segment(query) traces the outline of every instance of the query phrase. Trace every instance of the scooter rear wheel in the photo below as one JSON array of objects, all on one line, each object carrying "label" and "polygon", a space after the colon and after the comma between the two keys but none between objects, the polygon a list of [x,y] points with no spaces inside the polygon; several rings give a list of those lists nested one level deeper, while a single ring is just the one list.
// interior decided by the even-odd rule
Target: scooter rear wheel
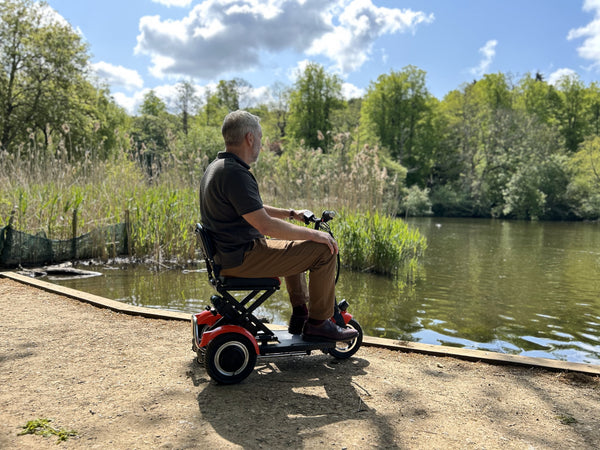
[{"label": "scooter rear wheel", "polygon": [[363,337],[363,331],[359,323],[356,320],[352,319],[347,323],[347,328],[351,328],[357,330],[358,334],[353,340],[349,341],[342,341],[337,343],[336,347],[328,350],[329,353],[336,358],[341,359],[346,359],[350,357],[356,353],[360,347],[362,343]]},{"label": "scooter rear wheel", "polygon": [[225,333],[216,337],[207,345],[204,363],[208,375],[219,384],[235,384],[240,382],[248,376],[253,370],[256,362],[257,356],[253,343],[246,337],[238,333]]}]

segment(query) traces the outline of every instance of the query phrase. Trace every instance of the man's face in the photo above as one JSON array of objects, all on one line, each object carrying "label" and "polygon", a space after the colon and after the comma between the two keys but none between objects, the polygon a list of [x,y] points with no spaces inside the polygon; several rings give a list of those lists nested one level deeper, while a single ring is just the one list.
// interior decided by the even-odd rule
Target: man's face
[{"label": "man's face", "polygon": [[257,133],[253,135],[254,139],[252,147],[252,162],[256,162],[258,159],[261,147],[262,134],[262,130],[260,127]]}]

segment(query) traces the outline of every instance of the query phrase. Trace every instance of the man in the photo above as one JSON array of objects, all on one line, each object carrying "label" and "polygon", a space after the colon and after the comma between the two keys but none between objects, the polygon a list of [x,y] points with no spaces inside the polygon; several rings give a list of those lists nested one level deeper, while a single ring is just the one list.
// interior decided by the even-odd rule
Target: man
[{"label": "man", "polygon": [[[257,161],[261,147],[262,132],[259,118],[245,111],[235,111],[225,117],[222,127],[225,148],[208,167],[201,181],[200,196],[201,220],[212,236],[216,247],[215,261],[221,268],[220,274],[224,276],[252,278],[284,276],[293,309],[289,330],[293,334],[303,334],[303,338],[309,340],[329,339],[335,341],[351,340],[358,334],[357,330],[341,328],[330,320],[334,312],[336,255],[338,251],[337,241],[328,233],[292,224],[286,219],[303,221],[302,211],[275,208],[262,203],[257,182],[250,171],[250,164]],[[307,289],[305,271],[309,271],[309,283]]]}]

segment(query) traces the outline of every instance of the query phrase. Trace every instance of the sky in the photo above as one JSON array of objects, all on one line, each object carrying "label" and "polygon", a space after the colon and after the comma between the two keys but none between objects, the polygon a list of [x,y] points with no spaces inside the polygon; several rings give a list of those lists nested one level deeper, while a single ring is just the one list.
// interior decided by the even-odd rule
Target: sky
[{"label": "sky", "polygon": [[528,73],[541,73],[551,84],[564,75],[577,76],[586,86],[600,78],[600,0],[232,0],[46,0],[48,4],[80,34],[89,47],[91,70],[104,83],[108,84],[115,101],[133,115],[150,88],[169,105],[175,97],[177,83],[190,80],[201,94],[223,80],[242,78],[253,87],[246,103],[267,101],[270,88],[277,82],[291,86],[308,62],[318,63],[342,80],[344,97],[361,97],[378,77],[411,65],[425,71],[427,89],[438,99],[485,74],[503,72],[517,81]]}]

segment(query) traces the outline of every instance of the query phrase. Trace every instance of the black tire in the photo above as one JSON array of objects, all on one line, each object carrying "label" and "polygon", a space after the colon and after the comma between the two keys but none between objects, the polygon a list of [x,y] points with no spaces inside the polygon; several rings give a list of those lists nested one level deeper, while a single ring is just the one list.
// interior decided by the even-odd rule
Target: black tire
[{"label": "black tire", "polygon": [[345,341],[337,342],[336,347],[328,350],[331,355],[338,359],[345,359],[349,358],[357,352],[360,347],[362,343],[363,337],[363,332],[361,327],[359,323],[352,318],[347,324],[347,328],[351,328],[358,331],[358,335],[351,341]]},{"label": "black tire", "polygon": [[226,333],[218,336],[211,341],[207,346],[204,361],[205,368],[209,376],[219,384],[235,384],[240,382],[248,376],[253,370],[256,362],[257,356],[253,343],[246,337],[238,333]]}]

